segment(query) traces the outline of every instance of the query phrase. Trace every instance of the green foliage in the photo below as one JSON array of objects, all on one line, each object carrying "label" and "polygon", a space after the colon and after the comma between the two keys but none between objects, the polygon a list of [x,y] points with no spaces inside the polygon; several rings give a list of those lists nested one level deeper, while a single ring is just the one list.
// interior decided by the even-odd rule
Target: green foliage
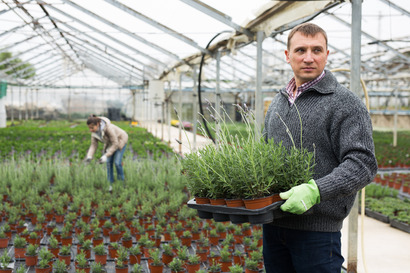
[{"label": "green foliage", "polygon": [[170,263],[168,265],[169,269],[170,267],[171,272],[179,272],[183,270],[184,268],[184,263],[180,258],[176,257],[174,257]]},{"label": "green foliage", "polygon": [[8,70],[4,73],[13,77],[21,79],[28,79],[34,77],[36,73],[35,74],[35,69],[30,63],[26,63],[21,60],[22,59],[17,58],[13,58],[12,53],[8,52],[1,52],[0,55],[0,62],[4,62],[2,61],[9,59],[5,64],[0,65],[0,70]]},{"label": "green foliage", "polygon": [[254,126],[254,114],[250,111],[246,111],[239,107],[240,112],[246,125],[247,135],[232,135],[227,126],[228,122],[224,120],[226,115],[217,115],[217,123],[219,129],[213,128],[219,132],[220,139],[217,145],[210,144],[195,152],[189,154],[181,161],[182,171],[187,177],[187,186],[192,195],[200,197],[221,198],[254,198],[261,197],[287,190],[293,186],[305,183],[311,179],[313,173],[314,155],[305,149],[294,147],[288,150],[279,143],[275,143],[272,139],[266,142],[261,133],[255,133]]},{"label": "green foliage", "polygon": [[9,267],[7,266],[11,263],[12,259],[10,255],[8,255],[8,251],[4,251],[1,257],[0,258],[0,265],[2,269],[5,269]]}]

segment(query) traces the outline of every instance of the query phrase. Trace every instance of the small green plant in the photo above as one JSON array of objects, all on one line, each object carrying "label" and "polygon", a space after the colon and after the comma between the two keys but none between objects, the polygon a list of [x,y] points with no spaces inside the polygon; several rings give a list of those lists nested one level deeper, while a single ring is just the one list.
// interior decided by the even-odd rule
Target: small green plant
[{"label": "small green plant", "polygon": [[209,265],[209,270],[207,271],[212,272],[221,272],[221,264],[215,261],[214,260],[210,266]]},{"label": "small green plant", "polygon": [[163,265],[161,258],[160,251],[160,249],[158,248],[154,248],[149,250],[150,256],[152,259],[152,265],[157,266],[159,266]]},{"label": "small green plant", "polygon": [[223,247],[220,252],[221,260],[223,262],[229,262],[231,259],[231,254],[228,249],[228,247]]},{"label": "small green plant", "polygon": [[183,261],[187,261],[189,255],[187,246],[183,246],[181,247],[177,250],[177,254],[178,258],[182,260]]},{"label": "small green plant", "polygon": [[249,258],[245,258],[245,268],[249,269],[250,270],[258,270],[258,266],[259,262],[255,260]]},{"label": "small green plant", "polygon": [[242,273],[243,271],[243,267],[239,265],[235,264],[235,265],[229,267],[229,272],[232,273]]},{"label": "small green plant", "polygon": [[65,262],[62,260],[57,259],[54,263],[53,266],[53,272],[56,273],[68,273],[68,268]]},{"label": "small green plant", "polygon": [[137,263],[136,265],[135,263],[131,269],[131,273],[145,273],[145,271],[142,265],[141,265]]},{"label": "small green plant", "polygon": [[79,254],[78,252],[76,256],[76,261],[79,268],[86,268],[88,265],[88,259],[87,261],[85,253],[81,250]]},{"label": "small green plant", "polygon": [[135,245],[128,249],[130,255],[137,255],[142,254],[140,247],[137,245]]},{"label": "small green plant", "polygon": [[21,237],[18,235],[16,235],[13,242],[15,248],[23,248],[25,247],[27,243],[26,239]]},{"label": "small green plant", "polygon": [[11,256],[8,255],[8,251],[4,251],[2,256],[0,258],[0,265],[2,269],[4,269],[8,268],[8,267],[12,260]]},{"label": "small green plant", "polygon": [[118,257],[117,256],[117,261],[120,260],[124,262],[127,261],[128,257],[128,252],[126,248],[122,246],[118,249],[117,253]]},{"label": "small green plant", "polygon": [[71,245],[65,245],[61,247],[59,254],[65,256],[71,255]]},{"label": "small green plant", "polygon": [[42,259],[38,262],[37,267],[39,268],[44,268],[42,269],[47,268],[49,267],[49,260],[45,259]]},{"label": "small green plant", "polygon": [[163,253],[164,254],[165,254],[169,256],[173,256],[174,254],[172,248],[170,244],[164,244],[162,245]]},{"label": "small green plant", "polygon": [[21,265],[17,268],[16,273],[25,273],[26,271],[25,267],[22,265]]},{"label": "small green plant", "polygon": [[191,254],[193,255],[189,255],[188,258],[188,263],[191,264],[199,264],[201,260],[200,256],[199,256],[196,254]]},{"label": "small green plant", "polygon": [[103,255],[107,254],[107,252],[105,248],[104,244],[100,244],[96,246],[93,249],[96,255]]},{"label": "small green plant", "polygon": [[37,252],[38,250],[38,245],[29,244],[26,249],[26,255],[29,256],[35,256],[39,253]]},{"label": "small green plant", "polygon": [[47,248],[43,247],[39,250],[39,258],[42,260],[47,260],[48,262],[52,260],[54,256],[53,255]]},{"label": "small green plant", "polygon": [[171,272],[179,272],[183,270],[184,268],[184,262],[180,259],[178,257],[174,257],[170,263],[168,265],[169,269],[170,267]]},{"label": "small green plant", "polygon": [[93,262],[92,264],[91,262],[91,272],[94,273],[101,273],[105,272],[104,268],[102,264]]},{"label": "small green plant", "polygon": [[51,235],[48,242],[49,246],[49,247],[54,249],[57,248],[59,243],[57,239],[52,235]]}]

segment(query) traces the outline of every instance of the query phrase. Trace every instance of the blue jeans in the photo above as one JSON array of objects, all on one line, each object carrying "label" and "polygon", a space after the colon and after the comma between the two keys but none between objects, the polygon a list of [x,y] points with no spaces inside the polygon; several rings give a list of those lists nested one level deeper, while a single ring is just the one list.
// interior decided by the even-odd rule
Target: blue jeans
[{"label": "blue jeans", "polygon": [[107,173],[108,181],[109,181],[111,185],[114,181],[114,174],[113,169],[114,165],[115,165],[117,173],[117,180],[124,180],[124,174],[122,164],[122,159],[126,148],[126,144],[120,151],[119,149],[114,152],[113,155],[107,158]]},{"label": "blue jeans", "polygon": [[340,273],[344,259],[341,254],[341,232],[321,232],[305,231],[282,228],[273,226],[268,224],[263,224],[263,254],[266,273],[291,273],[295,272],[300,273]]}]

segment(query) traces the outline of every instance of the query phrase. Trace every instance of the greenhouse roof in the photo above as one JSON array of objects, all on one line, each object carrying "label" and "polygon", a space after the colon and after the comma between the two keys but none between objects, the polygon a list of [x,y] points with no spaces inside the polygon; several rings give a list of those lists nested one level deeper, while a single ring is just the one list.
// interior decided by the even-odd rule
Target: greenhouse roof
[{"label": "greenhouse roof", "polygon": [[[175,80],[181,71],[190,82],[204,55],[204,65],[203,73],[204,87],[212,88],[215,82],[216,66],[215,58],[218,51],[221,55],[220,78],[224,88],[254,89],[257,64],[257,51],[256,34],[259,30],[264,32],[262,67],[264,87],[277,88],[283,86],[291,71],[283,55],[289,29],[303,21],[311,21],[323,27],[328,33],[330,54],[328,62],[328,69],[350,68],[352,7],[348,1],[330,1],[204,0],[163,0],[143,1],[121,0],[92,0],[88,1],[72,0],[2,0],[0,4],[0,50],[2,54],[9,52],[12,56],[0,62],[0,78],[11,84],[36,87],[89,86],[102,86],[133,89],[154,79]],[[362,6],[362,77],[367,81],[376,82],[381,89],[387,81],[395,80],[401,85],[409,80],[410,39],[409,18],[410,2],[406,0],[364,0]],[[31,64],[22,69],[21,63]],[[30,77],[34,70],[34,77]]]}]

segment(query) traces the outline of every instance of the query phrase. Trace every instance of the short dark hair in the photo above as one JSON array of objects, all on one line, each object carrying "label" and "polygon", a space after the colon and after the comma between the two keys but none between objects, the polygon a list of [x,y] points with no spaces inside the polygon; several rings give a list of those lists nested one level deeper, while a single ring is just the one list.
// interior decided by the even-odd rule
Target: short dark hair
[{"label": "short dark hair", "polygon": [[93,124],[91,125],[96,125],[100,123],[101,119],[95,115],[90,115],[88,119],[87,120],[87,125]]},{"label": "short dark hair", "polygon": [[328,41],[327,35],[326,33],[322,28],[315,24],[307,22],[299,25],[293,28],[291,32],[290,32],[288,36],[287,47],[288,51],[290,47],[290,42],[292,38],[296,32],[301,32],[303,35],[312,37],[319,33],[323,35],[325,39],[326,43],[326,47],[327,49]]}]

